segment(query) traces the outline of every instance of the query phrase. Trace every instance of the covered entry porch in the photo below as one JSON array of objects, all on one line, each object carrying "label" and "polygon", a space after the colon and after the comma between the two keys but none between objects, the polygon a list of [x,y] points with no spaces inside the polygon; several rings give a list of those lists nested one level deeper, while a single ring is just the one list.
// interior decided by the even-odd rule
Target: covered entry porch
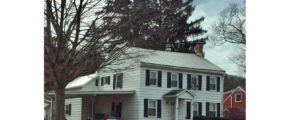
[{"label": "covered entry porch", "polygon": [[[66,95],[65,106],[69,105],[69,109],[70,114],[66,115],[66,119],[69,120],[75,120],[76,116],[80,116],[76,118],[80,120],[95,120],[97,114],[113,114],[117,117],[122,118],[120,119],[125,119],[129,110],[127,107],[128,107],[130,103],[133,99],[135,94],[135,90],[127,91],[66,91]],[[80,99],[79,101],[75,101],[76,99]]]},{"label": "covered entry porch", "polygon": [[187,112],[191,112],[191,104],[189,106],[189,108],[187,104],[186,105],[185,107],[183,103],[185,102],[188,103],[185,101],[191,101],[189,102],[192,103],[193,102],[194,94],[189,91],[189,90],[184,89],[182,90],[173,90],[163,95],[163,98],[167,101],[168,109],[168,115],[169,120],[180,120],[177,118],[181,118],[185,116],[183,116],[178,113],[183,113],[184,110],[185,112],[185,108],[186,107],[186,114],[185,118],[187,119],[191,119],[193,116],[194,115]]}]

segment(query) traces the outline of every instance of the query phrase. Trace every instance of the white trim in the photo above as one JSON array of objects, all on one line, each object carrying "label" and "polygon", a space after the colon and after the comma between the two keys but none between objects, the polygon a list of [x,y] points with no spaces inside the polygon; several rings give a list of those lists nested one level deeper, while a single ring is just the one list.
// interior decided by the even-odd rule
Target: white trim
[{"label": "white trim", "polygon": [[[236,93],[235,96],[235,102],[242,102],[242,97],[242,93]],[[237,95],[240,95],[241,97],[240,96],[240,101],[237,101]]]}]

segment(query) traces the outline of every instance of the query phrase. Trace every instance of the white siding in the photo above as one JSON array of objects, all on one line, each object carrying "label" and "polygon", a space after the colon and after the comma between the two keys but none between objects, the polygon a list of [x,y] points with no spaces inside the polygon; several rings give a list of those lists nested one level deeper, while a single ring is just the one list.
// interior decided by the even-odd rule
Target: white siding
[{"label": "white siding", "polygon": [[[140,88],[142,102],[140,102],[139,107],[142,110],[139,112],[141,119],[148,120],[159,120],[168,119],[168,107],[167,100],[165,100],[162,96],[170,91],[176,89],[180,89],[178,88],[167,88],[167,72],[171,72],[172,73],[176,72],[179,73],[183,73],[183,89],[187,89],[187,74],[195,74],[193,73],[178,71],[165,70],[159,69],[145,68],[141,68],[141,77],[140,81],[141,90]],[[215,77],[218,75],[202,74],[199,73],[195,75],[202,75],[202,91],[200,91],[196,90],[192,91],[196,97],[193,100],[193,102],[202,102],[202,114],[206,116],[206,102],[219,103],[221,103],[221,116],[222,114],[223,105],[222,103],[223,95],[222,90],[223,92],[223,76],[218,76],[221,77],[220,84],[220,92],[212,91],[206,91],[206,77],[207,75]],[[144,118],[144,111],[143,113],[144,105],[144,101],[143,103],[144,98],[153,99],[161,99],[162,101],[162,113],[161,118]],[[153,70],[162,71],[162,87],[150,86],[145,86],[146,76],[146,69]],[[179,101],[179,120],[185,120],[186,112],[186,101],[181,99]]]},{"label": "white siding", "polygon": [[[118,88],[115,89],[115,91],[130,90],[138,90],[139,76],[139,67],[136,65],[132,65],[132,68],[128,69],[124,69],[124,70],[118,72],[108,71],[100,71],[99,74],[100,77],[99,82],[99,86],[96,86],[95,84],[95,80],[90,81],[90,82],[81,89],[81,91],[104,91],[113,90],[113,75],[117,73],[123,73],[123,87],[122,89]],[[108,77],[106,76],[110,76],[110,85],[104,84],[102,87],[101,84],[101,77]]]},{"label": "white siding", "polygon": [[66,119],[69,120],[81,120],[82,104],[82,98],[73,98],[69,99],[65,99],[65,105],[70,104],[71,104],[71,115],[65,115]]},{"label": "white siding", "polygon": [[96,85],[94,80],[90,81],[87,85],[82,88],[81,91],[115,91],[130,90],[134,90],[136,91],[134,95],[96,95],[96,113],[106,113],[111,112],[112,104],[112,102],[119,103],[117,102],[122,102],[122,119],[127,120],[136,120],[141,119],[139,113],[140,112],[143,112],[143,108],[142,110],[139,107],[139,103],[142,102],[140,98],[140,67],[136,66],[132,69],[130,69],[122,71],[123,75],[123,88],[121,89],[115,88],[117,89],[113,90],[113,74],[117,73],[121,73],[120,72],[116,72],[100,71],[100,77],[106,76],[110,75],[111,77],[110,85],[108,85],[100,86],[102,81],[99,81],[99,86],[94,86]]}]

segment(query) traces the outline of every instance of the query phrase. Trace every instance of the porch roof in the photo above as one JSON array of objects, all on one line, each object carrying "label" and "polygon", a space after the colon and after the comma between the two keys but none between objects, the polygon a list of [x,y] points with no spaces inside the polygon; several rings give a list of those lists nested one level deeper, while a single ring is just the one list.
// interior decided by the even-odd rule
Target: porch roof
[{"label": "porch roof", "polygon": [[[65,95],[107,95],[122,94],[135,94],[135,90],[128,90],[126,91],[65,91]],[[50,95],[54,95],[55,93],[51,91],[52,92],[47,93]]]},{"label": "porch roof", "polygon": [[174,98],[179,97],[185,94],[186,94],[192,97],[193,99],[194,95],[194,94],[188,90],[184,89],[180,90],[173,90],[163,95],[163,97],[168,98]]}]

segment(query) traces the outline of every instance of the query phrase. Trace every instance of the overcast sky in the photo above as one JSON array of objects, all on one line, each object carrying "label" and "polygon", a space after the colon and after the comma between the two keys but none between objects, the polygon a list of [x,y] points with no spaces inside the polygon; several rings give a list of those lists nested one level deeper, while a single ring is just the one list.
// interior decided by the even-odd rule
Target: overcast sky
[{"label": "overcast sky", "polygon": [[[218,20],[218,16],[220,12],[230,4],[235,2],[242,3],[245,1],[243,0],[195,0],[195,3],[196,7],[194,12],[190,19],[196,19],[202,17],[200,16],[204,16],[205,18],[204,22],[201,24],[203,28],[204,29],[208,31],[207,34],[208,35],[212,34],[211,33],[211,28],[212,24]],[[227,74],[237,75],[240,76],[245,76],[238,69],[236,65],[229,60],[229,57],[238,49],[234,49],[238,46],[230,44],[225,44],[221,46],[214,46],[212,43],[208,42],[207,43],[204,47],[205,57],[206,58],[220,67],[225,70]]]}]

